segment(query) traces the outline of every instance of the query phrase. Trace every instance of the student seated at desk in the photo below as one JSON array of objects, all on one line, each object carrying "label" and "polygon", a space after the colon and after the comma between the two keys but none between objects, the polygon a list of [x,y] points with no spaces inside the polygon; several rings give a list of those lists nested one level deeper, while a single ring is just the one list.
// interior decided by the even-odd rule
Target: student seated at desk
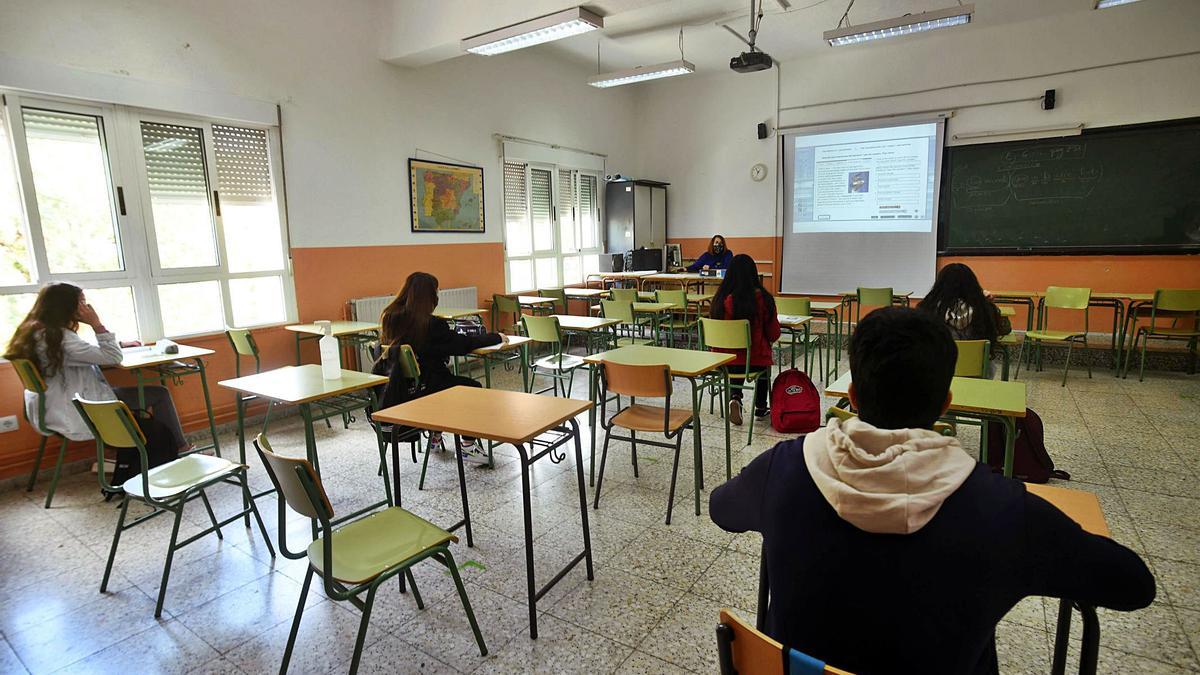
[{"label": "student seated at desk", "polygon": [[[761,419],[768,414],[768,395],[770,384],[770,370],[773,363],[772,344],[780,338],[781,331],[774,299],[762,285],[753,259],[749,255],[741,254],[734,257],[724,279],[713,297],[710,313],[712,319],[747,319],[750,326],[751,350],[735,350],[735,359],[725,366],[731,373],[743,371],[748,357],[752,369],[764,369],[768,372],[756,380],[754,414]],[[728,413],[731,424],[739,425],[743,424],[742,389],[732,389]]]},{"label": "student seated at desk", "polygon": [[781,443],[754,459],[737,477],[712,491],[710,514],[715,524],[730,532],[762,532],[770,595],[766,632],[780,642],[856,673],[998,673],[995,632],[998,622],[1025,596],[1053,596],[1120,610],[1147,607],[1155,596],[1155,579],[1135,552],[1107,538],[1090,534],[1048,502],[1027,492],[1023,483],[1000,476],[967,455],[956,438],[940,436],[930,428],[948,406],[957,349],[946,326],[927,312],[893,306],[872,312],[859,323],[848,348],[853,381],[848,394],[860,417],[844,422],[832,418],[824,429]]},{"label": "student seated at desk", "polygon": [[725,240],[722,235],[714,235],[710,241],[706,251],[687,268],[687,272],[696,272],[709,269],[728,269],[732,261],[733,255],[731,251],[727,249]]},{"label": "student seated at desk", "polygon": [[982,288],[971,268],[961,263],[951,263],[939,271],[934,286],[916,307],[930,312],[935,316],[944,320],[956,340],[989,340],[994,343],[1000,337],[1012,332],[1011,323],[991,300]]},{"label": "student seated at desk", "polygon": [[[110,387],[100,370],[100,366],[114,366],[122,361],[122,346],[136,346],[136,342],[119,344],[115,335],[106,328],[80,288],[69,283],[55,282],[44,286],[39,292],[32,308],[13,335],[3,357],[9,359],[27,359],[37,366],[45,382],[45,427],[74,440],[90,440],[92,435],[71,401],[76,394],[86,399],[102,401],[121,400],[134,410],[139,407],[138,387]],[[184,436],[170,392],[165,386],[147,385],[143,387],[146,403],[155,418],[170,429],[176,446],[181,453],[191,449]],[[29,420],[37,420],[38,398],[34,392],[25,391],[25,403]],[[80,323],[89,325],[95,333],[96,343],[89,342],[77,334]]]},{"label": "student seated at desk", "polygon": [[[438,304],[438,280],[432,274],[415,272],[408,276],[403,287],[394,300],[387,305],[381,315],[381,344],[386,347],[409,344],[417,358],[421,376],[422,396],[459,385],[481,387],[480,383],[471,378],[454,375],[447,366],[452,356],[463,356],[479,348],[506,342],[507,338],[500,334],[463,335],[451,329],[446,321],[432,316]],[[390,376],[394,368],[396,350],[388,349],[372,371]],[[473,439],[464,438],[464,458],[487,460],[486,453],[482,453]],[[430,449],[441,450],[445,446],[440,433],[431,435]],[[388,400],[394,395],[390,386],[384,392],[383,408],[396,404],[400,400]]]}]

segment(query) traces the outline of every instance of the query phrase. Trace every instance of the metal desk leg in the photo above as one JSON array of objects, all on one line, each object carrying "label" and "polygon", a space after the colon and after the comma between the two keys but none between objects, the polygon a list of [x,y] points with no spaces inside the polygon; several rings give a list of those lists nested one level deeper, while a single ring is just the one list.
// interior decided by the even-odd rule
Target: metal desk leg
[{"label": "metal desk leg", "polygon": [[[205,367],[202,358],[196,358],[195,361],[199,374],[203,393],[212,441],[213,449],[216,456],[221,457],[221,453],[212,407],[210,394],[207,382]],[[241,461],[244,465],[244,456]]]},{"label": "metal desk leg", "polygon": [[[245,418],[243,397],[241,392],[235,390],[235,404],[237,429],[239,448],[239,461],[243,466],[247,465],[246,460],[244,425],[244,416]],[[243,511],[248,511],[249,503],[250,499],[248,495],[248,490],[243,493]],[[250,527],[249,513],[244,514],[244,526],[248,528]]]},{"label": "metal desk leg", "polygon": [[1015,420],[1011,417],[1003,416],[1000,419],[1004,426],[1005,430],[1005,450],[1003,470],[1003,476],[1011,478],[1013,474],[1013,467],[1015,446],[1016,430]]},{"label": "metal desk leg", "polygon": [[1059,607],[1052,661],[1051,675],[1064,675],[1069,641],[1070,626],[1072,618],[1071,611],[1071,602],[1061,598]]},{"label": "metal desk leg", "polygon": [[461,500],[464,513],[463,524],[465,528],[467,544],[468,547],[473,547],[473,539],[464,466],[462,455],[462,447],[461,436],[454,434],[457,469],[460,485]]},{"label": "metal desk leg", "polygon": [[296,364],[297,366],[301,365],[301,346],[302,334],[299,332],[295,332],[295,346]]},{"label": "metal desk leg", "polygon": [[523,444],[516,444],[521,464],[522,496],[525,553],[527,577],[527,600],[529,615],[531,639],[536,639],[538,635],[537,626],[536,596],[534,566],[533,540],[531,504],[531,488],[530,484],[528,456]]},{"label": "metal desk leg", "polygon": [[694,479],[695,488],[694,492],[695,510],[695,515],[699,516],[701,512],[700,499],[700,492],[703,488],[702,455],[700,433],[700,403],[701,393],[697,388],[695,377],[687,377],[691,384],[693,423]]},{"label": "metal desk leg", "polygon": [[145,383],[143,373],[141,367],[134,370],[137,382],[138,398],[138,406],[141,411],[146,411],[146,406],[144,389]]},{"label": "metal desk leg", "polygon": [[588,418],[590,442],[589,485],[595,487],[595,475],[596,471],[595,460],[595,445],[596,441],[595,432],[597,412],[597,374],[598,366],[595,364],[589,364],[589,400],[591,403],[588,413]]},{"label": "metal desk leg", "polygon": [[[727,369],[722,369],[722,379],[723,393],[722,400],[725,431],[725,443],[726,465],[727,480],[731,479],[731,430],[728,410],[731,393],[729,383],[729,374]],[[749,411],[753,414],[753,403]]]},{"label": "metal desk leg", "polygon": [[1083,621],[1083,630],[1081,644],[1080,673],[1086,675],[1093,675],[1097,672],[1100,629],[1095,607],[1088,605],[1079,605]]},{"label": "metal desk leg", "polygon": [[581,521],[585,551],[585,561],[587,580],[594,580],[594,575],[590,536],[590,528],[588,518],[587,499],[586,488],[584,484],[582,461],[582,446],[579,431],[578,422],[573,418],[569,421],[574,439],[577,481],[580,499]]}]

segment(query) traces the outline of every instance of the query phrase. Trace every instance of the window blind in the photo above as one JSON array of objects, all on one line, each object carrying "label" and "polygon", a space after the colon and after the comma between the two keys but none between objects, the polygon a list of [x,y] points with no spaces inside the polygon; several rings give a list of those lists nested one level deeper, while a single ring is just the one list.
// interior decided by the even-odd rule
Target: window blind
[{"label": "window blind", "polygon": [[515,224],[523,222],[526,218],[527,212],[525,171],[526,167],[525,163],[506,161],[504,165],[504,206],[506,223],[511,223]]},{"label": "window blind", "polygon": [[156,198],[169,196],[207,199],[207,183],[201,130],[197,128],[142,121],[141,126],[145,164],[151,195]]},{"label": "window blind", "polygon": [[96,118],[92,116],[22,107],[22,118],[27,136],[54,140],[96,142],[99,137],[99,126]]},{"label": "window blind", "polygon": [[272,201],[274,196],[272,187],[267,132],[263,130],[213,124],[212,129],[218,188],[222,199],[255,202]]}]

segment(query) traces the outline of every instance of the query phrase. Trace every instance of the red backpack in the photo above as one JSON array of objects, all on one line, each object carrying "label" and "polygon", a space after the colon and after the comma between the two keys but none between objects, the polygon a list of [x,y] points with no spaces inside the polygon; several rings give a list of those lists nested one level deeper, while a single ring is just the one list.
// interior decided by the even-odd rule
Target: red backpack
[{"label": "red backpack", "polygon": [[[1027,408],[1025,417],[1016,419],[1017,436],[1014,445],[1013,477],[1026,482],[1045,483],[1051,478],[1062,480],[1070,480],[1070,474],[1065,471],[1057,469],[1044,444],[1044,428],[1040,416],[1032,410]],[[1001,424],[993,423],[988,425],[988,463],[996,473],[1002,473],[1005,451],[1005,430]]]},{"label": "red backpack", "polygon": [[772,386],[770,406],[772,427],[777,431],[787,433],[809,433],[821,427],[821,398],[814,384],[806,373],[793,368],[780,373]]}]

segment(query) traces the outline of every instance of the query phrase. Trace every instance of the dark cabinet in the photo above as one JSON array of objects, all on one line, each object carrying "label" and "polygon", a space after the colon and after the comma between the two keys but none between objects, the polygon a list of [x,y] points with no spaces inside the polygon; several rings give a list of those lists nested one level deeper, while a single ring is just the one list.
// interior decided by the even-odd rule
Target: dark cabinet
[{"label": "dark cabinet", "polygon": [[608,181],[605,191],[606,250],[610,253],[622,253],[641,248],[662,250],[666,243],[667,231],[667,183],[648,180]]}]

